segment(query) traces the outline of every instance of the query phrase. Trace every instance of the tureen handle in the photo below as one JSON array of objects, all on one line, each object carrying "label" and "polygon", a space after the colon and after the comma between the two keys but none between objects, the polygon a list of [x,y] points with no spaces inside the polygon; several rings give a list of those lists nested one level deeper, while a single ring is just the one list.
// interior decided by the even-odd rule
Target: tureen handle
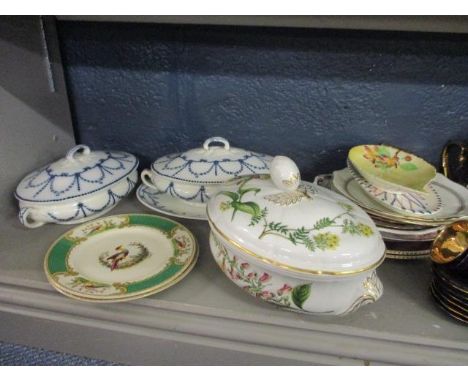
[{"label": "tureen handle", "polygon": [[275,156],[270,164],[270,175],[273,182],[279,189],[288,191],[292,191],[296,190],[300,183],[301,179],[299,170],[297,166],[294,161],[289,158],[285,156]]},{"label": "tureen handle", "polygon": [[224,138],[220,137],[211,137],[204,142],[203,147],[205,150],[209,150],[210,147],[209,147],[211,143],[215,142],[219,142],[223,144],[224,144],[224,148],[225,150],[229,150],[230,149],[230,145],[228,141]]},{"label": "tureen handle", "polygon": [[67,152],[66,159],[71,161],[75,161],[76,160],[75,156],[80,152],[85,155],[88,155],[90,152],[91,151],[89,147],[85,145],[79,145],[75,146]]},{"label": "tureen handle", "polygon": [[152,171],[148,169],[145,169],[141,172],[140,177],[142,181],[146,186],[159,191],[158,187],[154,184],[152,175]]},{"label": "tureen handle", "polygon": [[30,216],[33,211],[33,209],[29,207],[25,207],[21,208],[18,216],[21,223],[28,228],[36,228],[41,226],[45,224],[44,222],[35,220]]}]

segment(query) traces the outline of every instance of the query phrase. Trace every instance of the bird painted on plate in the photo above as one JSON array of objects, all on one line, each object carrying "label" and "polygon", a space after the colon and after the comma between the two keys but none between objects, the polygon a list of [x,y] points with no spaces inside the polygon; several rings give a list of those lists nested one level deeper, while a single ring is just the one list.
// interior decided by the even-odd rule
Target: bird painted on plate
[{"label": "bird painted on plate", "polygon": [[175,238],[174,239],[174,240],[176,243],[179,249],[184,249],[186,247],[186,243],[183,241],[179,239]]},{"label": "bird painted on plate", "polygon": [[115,250],[119,252],[117,252],[111,256],[110,256],[105,260],[109,261],[110,260],[112,262],[111,267],[111,271],[118,268],[118,264],[128,256],[129,252],[126,248],[121,245],[120,245],[115,248]]}]

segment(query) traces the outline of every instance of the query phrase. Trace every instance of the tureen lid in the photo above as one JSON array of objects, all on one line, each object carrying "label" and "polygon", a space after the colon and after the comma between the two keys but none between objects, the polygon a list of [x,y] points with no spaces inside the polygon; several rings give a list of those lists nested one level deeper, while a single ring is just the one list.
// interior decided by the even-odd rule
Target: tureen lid
[{"label": "tureen lid", "polygon": [[[161,176],[169,178],[173,180],[195,183],[213,184],[222,183],[235,177],[252,174],[260,174],[269,172],[269,164],[271,157],[267,155],[249,151],[239,148],[231,147],[228,141],[221,137],[213,137],[206,140],[201,148],[197,148],[181,153],[167,155],[156,160],[151,167],[153,172]],[[212,143],[221,143],[223,146],[215,145]]]},{"label": "tureen lid", "polygon": [[29,202],[57,202],[69,200],[99,191],[120,180],[132,172],[138,165],[138,159],[131,154],[117,151],[91,151],[89,147],[84,145],[77,145],[68,151],[66,157],[49,164],[29,174],[21,180],[16,189],[15,195],[17,199]]},{"label": "tureen lid", "polygon": [[379,232],[371,219],[360,207],[334,192],[307,182],[301,182],[299,170],[293,161],[287,157],[279,156],[273,159],[270,166],[270,175],[246,176],[233,180],[221,188],[219,193],[210,199],[207,209],[210,226],[216,234],[241,251],[275,267],[302,274],[313,274],[345,275],[361,272],[375,268],[384,258],[385,246]]}]

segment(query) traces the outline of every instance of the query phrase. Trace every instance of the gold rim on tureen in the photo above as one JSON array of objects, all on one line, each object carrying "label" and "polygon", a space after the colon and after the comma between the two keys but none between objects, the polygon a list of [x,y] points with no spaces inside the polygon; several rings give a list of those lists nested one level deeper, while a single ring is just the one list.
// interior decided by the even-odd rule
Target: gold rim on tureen
[{"label": "gold rim on tureen", "polygon": [[377,268],[385,259],[385,251],[377,262],[363,268],[347,271],[329,271],[306,269],[288,265],[262,256],[250,250],[228,237],[225,233],[220,230],[212,220],[207,210],[207,219],[212,229],[226,241],[231,244],[244,253],[272,266],[293,272],[298,273],[313,275],[346,276],[358,274]]}]

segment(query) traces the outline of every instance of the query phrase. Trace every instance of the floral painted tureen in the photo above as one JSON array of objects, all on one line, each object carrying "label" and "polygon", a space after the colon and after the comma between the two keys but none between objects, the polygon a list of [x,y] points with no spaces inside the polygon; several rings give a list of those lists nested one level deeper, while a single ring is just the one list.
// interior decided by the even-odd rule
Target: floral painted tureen
[{"label": "floral painted tureen", "polygon": [[[152,164],[151,169],[142,170],[141,177],[144,184],[153,189],[169,194],[174,197],[187,202],[205,204],[213,193],[215,193],[219,185],[235,177],[246,175],[268,173],[271,159],[268,155],[261,154],[230,146],[229,142],[225,139],[220,137],[213,137],[206,140],[201,148],[194,149],[181,153],[171,154],[158,159]],[[221,146],[215,144],[220,142]]]},{"label": "floral painted tureen", "polygon": [[78,145],[69,150],[66,157],[45,166],[29,174],[21,180],[16,189],[15,196],[18,200],[20,209],[19,216],[21,223],[30,228],[36,228],[46,223],[73,224],[84,222],[106,213],[118,203],[121,199],[129,194],[138,180],[138,161],[136,157],[128,153],[115,151],[91,151],[89,147],[84,145]]},{"label": "floral painted tureen", "polygon": [[352,202],[329,190],[306,182],[301,182],[299,170],[293,161],[287,157],[277,156],[271,163],[271,175],[256,175],[237,178],[220,188],[220,192],[209,200],[207,210],[211,230],[210,245],[215,260],[227,276],[236,284],[255,297],[295,310],[308,313],[336,315],[349,313],[364,304],[377,301],[384,290],[375,270],[382,263],[385,253],[385,245],[374,223],[364,211]]}]

